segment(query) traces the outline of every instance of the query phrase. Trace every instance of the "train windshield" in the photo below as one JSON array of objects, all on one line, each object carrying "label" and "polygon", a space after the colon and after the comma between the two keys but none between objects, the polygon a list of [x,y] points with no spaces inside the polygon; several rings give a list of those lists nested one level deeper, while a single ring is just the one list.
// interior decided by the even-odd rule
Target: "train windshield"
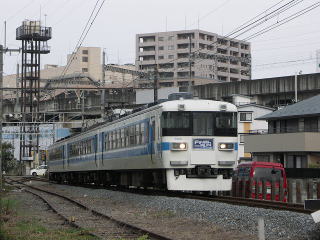
[{"label": "train windshield", "polygon": [[162,136],[237,136],[237,114],[234,112],[163,112],[161,121],[162,131]]}]

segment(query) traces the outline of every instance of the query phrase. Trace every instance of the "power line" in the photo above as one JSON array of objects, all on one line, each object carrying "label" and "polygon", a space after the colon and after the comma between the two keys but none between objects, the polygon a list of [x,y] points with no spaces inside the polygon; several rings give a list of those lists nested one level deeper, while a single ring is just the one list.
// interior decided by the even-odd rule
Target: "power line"
[{"label": "power line", "polygon": [[[85,27],[84,27],[76,45],[72,53],[72,57],[69,60],[66,66],[62,72],[61,77],[62,78],[66,73],[74,59],[77,51],[80,48],[83,41],[85,37],[84,36],[87,29],[91,19],[93,15],[96,10],[98,4],[100,0],[97,0],[91,13],[86,23]],[[102,6],[103,2],[104,4],[104,0],[101,5]],[[90,29],[89,27],[88,31]],[[91,25],[90,26],[91,28]]]},{"label": "power line", "polygon": [[196,21],[189,25],[188,26],[188,27],[192,26],[196,24],[201,20],[202,20],[210,15],[215,12],[219,10],[223,7],[229,2],[232,0],[227,0],[220,5],[206,14],[202,16]]},{"label": "power line", "polygon": [[283,19],[276,23],[266,27],[263,29],[251,35],[244,39],[246,41],[261,35],[274,29],[278,27],[295,19],[296,18],[301,16],[315,9],[320,6],[320,2],[318,2],[316,3],[311,5],[306,8],[295,13]]}]

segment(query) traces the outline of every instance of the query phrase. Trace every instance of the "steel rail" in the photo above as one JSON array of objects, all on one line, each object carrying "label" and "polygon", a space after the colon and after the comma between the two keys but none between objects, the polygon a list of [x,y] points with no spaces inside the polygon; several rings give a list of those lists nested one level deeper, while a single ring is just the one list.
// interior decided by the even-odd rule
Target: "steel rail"
[{"label": "steel rail", "polygon": [[[90,212],[95,215],[106,219],[113,222],[122,227],[128,228],[129,229],[137,233],[143,234],[147,234],[149,238],[150,237],[154,239],[163,240],[172,240],[172,239],[161,235],[142,228],[133,225],[116,219],[110,216],[104,214],[88,207],[85,205],[73,199],[63,195],[53,192],[39,188],[25,184],[25,183],[17,181],[18,180],[11,180],[13,181],[23,185],[32,189],[56,196],[64,199]],[[33,178],[33,180],[38,180],[34,178]]]},{"label": "steel rail", "polygon": [[[215,196],[201,195],[197,193],[191,193],[193,194],[177,191],[170,191],[138,189],[132,188],[134,189],[126,189],[119,187],[114,186],[110,187],[103,187],[92,185],[74,185],[76,186],[80,186],[89,188],[108,189],[106,190],[127,192],[136,194],[147,195],[151,195],[171,197],[199,200],[215,202],[221,202],[236,205],[241,205],[245,206],[263,208],[277,210],[281,210],[301,213],[310,214],[314,211],[308,209],[304,209],[304,205],[296,203],[288,203],[276,201],[255,199],[249,198],[234,197],[228,196]],[[39,181],[50,181],[47,180],[36,178],[29,177],[25,179],[31,179]]]},{"label": "steel rail", "polygon": [[[49,208],[51,210],[64,220],[67,223],[71,226],[78,229],[82,229],[81,227],[74,222],[73,222],[68,218],[63,215],[56,210],[45,198],[38,194],[27,189],[25,189],[23,190],[41,199]],[[14,185],[11,183],[14,182],[18,182],[16,181],[11,179],[9,179],[13,182],[9,182],[7,180],[5,181],[6,183],[11,185],[19,189],[22,190],[22,189],[20,186]],[[91,232],[87,232],[87,234],[95,237],[99,239],[100,239],[100,237]],[[22,184],[21,182],[20,184]]]}]

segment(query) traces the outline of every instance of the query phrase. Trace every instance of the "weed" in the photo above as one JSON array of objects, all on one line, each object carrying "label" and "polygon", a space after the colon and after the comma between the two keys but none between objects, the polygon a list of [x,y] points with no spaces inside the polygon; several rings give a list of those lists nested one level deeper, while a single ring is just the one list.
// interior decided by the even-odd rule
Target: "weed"
[{"label": "weed", "polygon": [[157,218],[171,218],[175,216],[175,213],[173,211],[169,210],[164,210],[166,211],[159,211],[153,214],[154,217]]},{"label": "weed", "polygon": [[15,209],[17,205],[17,201],[16,201],[12,199],[4,198],[0,198],[0,214],[1,216],[8,215],[14,212],[14,208]]}]

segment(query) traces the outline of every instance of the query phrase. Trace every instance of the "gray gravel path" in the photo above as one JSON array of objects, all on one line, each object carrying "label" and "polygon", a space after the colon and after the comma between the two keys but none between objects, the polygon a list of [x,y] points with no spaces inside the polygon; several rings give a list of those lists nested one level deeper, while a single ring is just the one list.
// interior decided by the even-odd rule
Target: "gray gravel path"
[{"label": "gray gravel path", "polygon": [[142,208],[148,208],[162,210],[169,210],[179,215],[200,220],[206,220],[232,230],[236,230],[257,235],[257,224],[258,218],[262,217],[265,222],[266,239],[297,239],[320,240],[320,224],[315,224],[310,215],[299,213],[295,213],[287,211],[282,211],[241,206],[232,205],[218,202],[209,202],[198,200],[172,198],[160,196],[147,196],[122,192],[118,192],[100,189],[91,189],[79,187],[75,187],[62,185],[58,186],[54,186],[60,190],[64,190],[76,197],[81,197],[85,196],[94,198],[109,199],[118,202],[129,203]]}]

